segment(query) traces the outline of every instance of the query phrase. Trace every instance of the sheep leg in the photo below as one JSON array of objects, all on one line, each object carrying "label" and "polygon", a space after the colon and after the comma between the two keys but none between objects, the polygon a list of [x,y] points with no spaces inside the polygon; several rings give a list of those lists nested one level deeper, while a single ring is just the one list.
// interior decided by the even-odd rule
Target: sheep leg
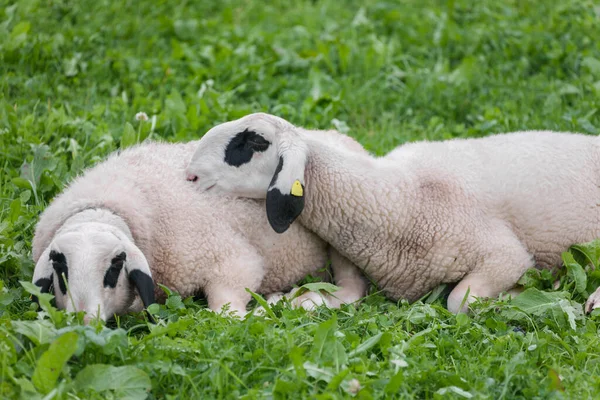
[{"label": "sheep leg", "polygon": [[250,299],[250,295],[243,289],[229,287],[226,285],[213,285],[208,289],[206,290],[207,294],[209,308],[213,311],[218,312],[222,311],[228,305],[229,312],[240,317],[246,315],[246,306]]},{"label": "sheep leg", "polygon": [[348,259],[332,248],[331,251],[331,258],[334,282],[340,289],[332,294],[328,299],[328,307],[338,308],[343,304],[348,304],[356,302],[365,296],[368,286],[368,282],[361,270],[357,267]]},{"label": "sheep leg", "polygon": [[[312,309],[316,306],[323,304],[331,308],[339,308],[343,304],[348,304],[353,303],[365,296],[368,284],[361,271],[356,266],[334,249],[331,247],[331,265],[333,272],[334,283],[341,288],[332,294],[324,294],[313,292],[308,292],[292,300],[292,305],[296,307],[302,307],[306,309]],[[291,291],[287,296],[293,295],[295,291]]]},{"label": "sheep leg", "polygon": [[504,292],[514,289],[518,281],[527,269],[534,266],[533,258],[519,240],[512,234],[494,235],[489,236],[495,240],[487,242],[498,245],[486,253],[485,261],[465,276],[449,295],[448,302],[448,310],[454,313],[467,312],[469,306],[477,297],[488,298],[493,298]]},{"label": "sheep leg", "polygon": [[264,274],[264,259],[251,247],[247,247],[239,254],[222,263],[216,268],[206,284],[204,290],[207,297],[209,309],[219,313],[228,303],[230,312],[241,317],[246,314],[246,307],[252,296],[245,290],[247,288],[253,291],[257,291],[262,281]]}]

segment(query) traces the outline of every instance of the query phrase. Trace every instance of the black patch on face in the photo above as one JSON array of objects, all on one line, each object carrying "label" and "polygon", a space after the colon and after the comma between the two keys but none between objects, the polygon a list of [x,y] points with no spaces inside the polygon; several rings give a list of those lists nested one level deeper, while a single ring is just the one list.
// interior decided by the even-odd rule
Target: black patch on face
[{"label": "black patch on face", "polygon": [[282,194],[279,189],[273,188],[267,192],[266,203],[268,221],[276,233],[282,233],[286,231],[292,223],[301,213],[304,207],[304,197],[300,195],[300,197],[289,194]]},{"label": "black patch on face", "polygon": [[278,177],[278,175],[281,171],[283,167],[284,162],[283,157],[280,156],[278,165],[275,171],[271,181],[270,183],[270,187],[274,185]]},{"label": "black patch on face", "polygon": [[53,250],[50,252],[49,259],[52,261],[53,267],[57,275],[60,290],[64,296],[67,292],[66,282],[64,281],[68,281],[68,270],[66,258],[63,253],[57,252]]},{"label": "black patch on face", "polygon": [[224,161],[228,164],[237,167],[249,162],[252,158],[254,152],[263,152],[267,150],[271,143],[255,132],[247,129],[242,132],[240,132],[234,136],[226,147]]},{"label": "black patch on face", "polygon": [[133,269],[129,274],[129,279],[133,285],[135,285],[137,289],[145,308],[147,308],[151,304],[155,303],[154,290],[154,285],[151,277],[145,273],[137,269]]},{"label": "black patch on face", "polygon": [[[41,278],[37,280],[34,284],[39,287],[40,287],[41,291],[41,293],[50,293],[51,289],[52,289],[53,283],[52,276],[49,278]],[[32,296],[32,301],[37,303],[39,304],[37,296]]]},{"label": "black patch on face", "polygon": [[[268,221],[276,233],[281,233],[285,232],[302,211],[304,207],[304,196],[294,196],[289,193],[283,194],[278,188],[272,188],[267,192],[266,203]],[[283,157],[280,156],[278,165],[271,181],[270,188],[276,183],[278,176],[282,169],[284,164]],[[303,184],[301,189],[305,190]]]},{"label": "black patch on face", "polygon": [[120,273],[123,267],[124,263],[126,259],[126,253],[122,252],[116,256],[111,260],[111,264],[105,274],[103,282],[104,287],[115,288],[117,284]]}]

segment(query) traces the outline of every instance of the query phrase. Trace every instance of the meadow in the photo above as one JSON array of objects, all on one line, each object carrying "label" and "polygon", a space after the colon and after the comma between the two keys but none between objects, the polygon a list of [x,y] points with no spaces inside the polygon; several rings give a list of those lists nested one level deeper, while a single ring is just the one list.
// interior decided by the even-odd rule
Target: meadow
[{"label": "meadow", "polygon": [[[297,398],[542,399],[591,399],[600,396],[600,311],[585,316],[581,306],[600,283],[600,242],[576,246],[562,256],[566,266],[554,275],[532,270],[521,281],[529,289],[515,300],[493,299],[477,302],[469,314],[452,315],[444,307],[449,288],[441,286],[414,304],[389,302],[374,288],[360,304],[309,312],[275,304],[266,315],[234,319],[207,311],[205,301],[171,293],[165,305],[151,307],[159,323],[151,325],[142,313],[84,327],[81,316],[56,310],[47,294],[33,305],[31,241],[38,215],[71,179],[112,152],[145,140],[183,141],[198,138],[215,124],[258,111],[274,113],[305,127],[337,129],[356,138],[369,150],[380,155],[408,141],[475,137],[530,128],[600,134],[600,4],[591,0],[294,0],[149,1],[69,0],[0,0],[0,398],[53,399],[226,399]],[[148,113],[148,122],[134,119],[137,112]]]}]

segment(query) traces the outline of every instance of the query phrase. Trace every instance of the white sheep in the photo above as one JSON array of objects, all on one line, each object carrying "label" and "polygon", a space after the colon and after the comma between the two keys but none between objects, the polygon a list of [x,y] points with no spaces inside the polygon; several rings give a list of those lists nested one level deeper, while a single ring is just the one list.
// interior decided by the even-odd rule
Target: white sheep
[{"label": "white sheep", "polygon": [[[267,114],[254,114],[216,126],[204,135],[187,170],[188,175],[198,179],[198,190],[266,199],[266,209],[270,223],[277,232],[285,232],[295,218],[334,247],[372,278],[393,299],[416,300],[441,283],[459,282],[448,297],[448,308],[453,312],[465,311],[475,297],[494,297],[513,288],[526,270],[532,267],[548,268],[560,266],[562,253],[572,244],[593,240],[600,235],[600,138],[585,135],[535,131],[496,135],[480,139],[458,139],[441,142],[420,142],[403,145],[382,158],[350,151],[338,144],[348,140],[347,136],[331,131],[314,132],[295,127],[283,119]],[[271,145],[237,168],[224,163],[223,150],[239,131],[250,131],[262,136]],[[600,306],[600,290],[588,299],[587,310]],[[301,203],[294,193],[297,187],[305,188],[305,200]]]},{"label": "white sheep", "polygon": [[[33,280],[46,293],[53,285],[58,307],[86,312],[86,322],[95,315],[104,320],[114,315],[141,309],[140,300],[146,307],[164,293],[152,282],[162,283],[186,297],[202,291],[207,297],[209,308],[217,311],[229,302],[231,311],[244,314],[250,297],[246,289],[267,294],[284,290],[310,273],[314,273],[327,264],[327,244],[300,225],[282,237],[271,230],[264,214],[264,201],[208,196],[198,193],[185,178],[184,169],[199,142],[184,144],[143,144],[111,156],[105,161],[88,170],[68,186],[49,206],[40,217],[33,242],[33,258],[36,263]],[[350,279],[354,292],[345,299],[329,299],[331,303],[356,300],[364,294],[366,284],[345,258],[332,251],[332,266],[338,284]],[[309,293],[294,300],[296,306],[316,295]]]}]

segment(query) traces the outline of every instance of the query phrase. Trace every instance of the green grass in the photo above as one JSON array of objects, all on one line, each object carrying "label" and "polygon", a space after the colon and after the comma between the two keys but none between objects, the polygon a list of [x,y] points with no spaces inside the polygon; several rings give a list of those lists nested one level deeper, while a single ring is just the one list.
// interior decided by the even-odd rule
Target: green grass
[{"label": "green grass", "polygon": [[[583,316],[580,306],[600,282],[600,273],[586,268],[590,261],[598,266],[597,245],[591,246],[587,262],[579,250],[560,275],[561,287],[552,290],[553,277],[531,273],[524,282],[533,288],[514,302],[492,300],[478,303],[470,315],[453,316],[446,311],[443,293],[436,292],[417,304],[393,303],[374,292],[360,305],[335,311],[322,308],[312,313],[275,306],[272,316],[233,320],[207,312],[202,302],[172,296],[159,310],[159,326],[146,325],[143,315],[129,315],[103,326],[81,327],[80,316],[68,315],[45,304],[40,314],[19,281],[32,279],[31,240],[37,216],[70,179],[117,148],[149,137],[173,142],[197,138],[213,125],[257,110],[275,113],[299,125],[315,128],[336,128],[357,138],[370,150],[380,155],[407,141],[482,136],[492,133],[528,129],[548,129],[600,134],[600,7],[591,0],[549,0],[259,1],[140,1],[0,0],[0,398],[145,398],[347,398],[537,398],[595,398],[600,392],[600,340],[597,315]],[[140,126],[133,116],[142,110],[152,118]]]}]

